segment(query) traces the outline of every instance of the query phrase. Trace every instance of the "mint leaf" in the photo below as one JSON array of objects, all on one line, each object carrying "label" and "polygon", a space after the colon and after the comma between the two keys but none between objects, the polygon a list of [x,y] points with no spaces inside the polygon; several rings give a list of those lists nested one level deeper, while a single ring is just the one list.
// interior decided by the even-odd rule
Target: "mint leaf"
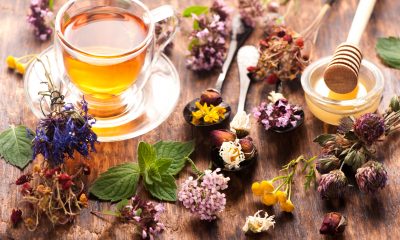
[{"label": "mint leaf", "polygon": [[208,13],[209,9],[210,8],[206,6],[202,6],[196,5],[195,6],[191,6],[185,9],[182,14],[183,17],[191,17],[192,15],[193,14],[198,16],[202,14]]},{"label": "mint leaf", "polygon": [[145,173],[145,180],[147,184],[153,184],[154,180],[155,181],[159,182],[163,180],[161,180],[161,176],[160,174],[157,166],[156,163],[153,163]]},{"label": "mint leaf", "polygon": [[34,137],[33,131],[22,125],[18,126],[11,125],[10,128],[0,133],[0,155],[9,163],[21,169],[24,169],[28,163],[32,160],[33,156],[32,145],[32,141]]},{"label": "mint leaf", "polygon": [[150,166],[156,159],[156,152],[153,146],[145,142],[140,142],[138,148],[138,159],[140,170],[140,171],[142,174],[146,171],[147,171]]},{"label": "mint leaf", "polygon": [[139,166],[135,163],[126,163],[110,168],[105,172],[101,174],[99,178],[98,177],[88,191],[100,199],[104,200],[117,201],[131,197],[136,192],[137,186],[139,179],[140,173]]},{"label": "mint leaf", "polygon": [[193,153],[194,149],[194,141],[184,142],[162,141],[155,143],[154,147],[156,150],[157,155],[157,159],[167,158],[172,159],[172,163],[166,173],[173,175],[175,175],[179,173],[185,165],[187,158]]},{"label": "mint leaf", "polygon": [[160,200],[171,201],[176,201],[177,197],[176,198],[176,193],[177,185],[176,185],[174,177],[170,175],[164,174],[165,175],[161,175],[162,182],[157,182],[157,184],[147,185],[149,184],[145,183],[145,188],[150,192],[152,196]]},{"label": "mint leaf", "polygon": [[173,160],[172,158],[161,158],[156,161],[156,163],[158,167],[158,171],[162,173],[167,172],[171,165]]},{"label": "mint leaf", "polygon": [[378,40],[376,46],[376,50],[379,56],[383,61],[383,62],[391,67],[395,68],[400,69],[400,38],[394,37],[389,37],[387,38],[378,38]]}]

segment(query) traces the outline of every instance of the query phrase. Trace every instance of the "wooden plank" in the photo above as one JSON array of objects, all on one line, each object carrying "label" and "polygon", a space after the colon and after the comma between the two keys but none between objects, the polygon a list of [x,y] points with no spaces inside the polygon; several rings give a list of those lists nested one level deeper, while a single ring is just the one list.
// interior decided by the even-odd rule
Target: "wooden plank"
[{"label": "wooden plank", "polygon": [[[389,185],[382,191],[373,196],[367,196],[353,189],[343,202],[325,202],[320,199],[317,192],[313,190],[307,192],[302,189],[303,180],[296,181],[293,199],[296,209],[293,215],[281,213],[278,208],[267,208],[251,195],[250,185],[252,181],[270,178],[278,174],[281,165],[301,154],[312,155],[318,153],[318,147],[311,143],[313,138],[323,131],[323,124],[311,115],[306,106],[305,109],[306,118],[303,126],[294,132],[282,135],[264,132],[252,119],[253,128],[251,134],[259,151],[259,159],[255,169],[238,174],[228,174],[231,179],[227,193],[228,197],[226,210],[220,214],[217,221],[210,223],[198,220],[179,204],[166,204],[167,211],[162,218],[168,229],[161,235],[162,239],[306,239],[322,239],[318,232],[324,213],[331,211],[340,211],[348,217],[349,223],[344,235],[345,239],[400,239],[400,199],[399,190],[400,177],[397,170],[400,166],[399,134],[393,135],[386,144],[380,145],[377,150],[379,158],[384,161],[389,173]],[[193,158],[200,168],[206,168],[209,162],[207,138],[207,133],[192,128],[185,123],[181,113],[186,102],[198,96],[201,90],[213,85],[218,73],[200,76],[186,69],[184,59],[190,25],[184,20],[181,31],[175,40],[175,48],[171,58],[180,73],[183,89],[177,109],[161,126],[147,134],[138,138],[121,142],[100,144],[97,153],[89,161],[92,166],[91,180],[111,166],[128,161],[136,161],[136,146],[139,141],[155,142],[159,140],[189,140],[195,138],[197,145]],[[25,20],[29,4],[26,0],[3,0],[0,4],[0,97],[0,129],[4,129],[11,123],[17,124],[22,123],[32,127],[37,121],[26,104],[22,79],[7,70],[4,61],[8,54],[19,56],[45,49],[51,42],[39,43],[35,41],[31,30]],[[55,228],[46,223],[35,232],[31,233],[24,228],[12,229],[9,224],[9,215],[21,196],[13,183],[22,172],[0,160],[0,239],[133,239],[134,233],[132,225],[117,223],[111,218],[103,220],[92,215],[87,211],[83,211],[74,224]],[[386,80],[385,92],[380,109],[384,109],[393,93],[400,94],[399,71],[387,68],[381,64],[375,53],[374,47],[377,37],[392,35],[399,36],[398,17],[400,10],[400,2],[395,0],[382,0],[378,2],[361,44],[365,58],[372,60],[383,70]],[[341,0],[336,4],[326,18],[313,53],[313,59],[332,54],[337,44],[345,40],[358,0]],[[246,216],[254,214],[259,208],[276,215],[276,227],[265,234],[245,236],[241,231]],[[311,21],[318,11],[321,0],[303,0],[297,14],[287,21],[297,30],[301,30]],[[226,101],[232,104],[235,113],[239,89],[238,72],[235,62],[228,75],[228,79],[223,89],[223,95]],[[255,82],[250,88],[246,106],[247,112],[259,104],[274,87]],[[302,88],[299,82],[294,82],[284,91],[291,101],[305,106]],[[146,1],[152,8],[167,2],[181,10],[193,4],[206,4],[199,0],[180,1],[176,0],[165,0]],[[91,209],[98,211],[111,208],[109,203],[91,201]],[[246,43],[256,45],[262,32],[258,29]],[[182,183],[190,174],[190,167],[180,174],[178,183]],[[138,194],[148,195],[141,188]],[[232,5],[238,5],[233,1],[228,2]]]}]

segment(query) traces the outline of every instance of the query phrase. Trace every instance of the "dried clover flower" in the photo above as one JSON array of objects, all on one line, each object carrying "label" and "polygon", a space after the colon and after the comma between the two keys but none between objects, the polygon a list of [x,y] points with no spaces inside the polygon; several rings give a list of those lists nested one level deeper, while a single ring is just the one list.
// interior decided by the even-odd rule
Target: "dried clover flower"
[{"label": "dried clover flower", "polygon": [[229,14],[229,9],[222,0],[214,1],[209,13],[198,16],[196,15],[192,15],[196,26],[190,35],[189,40],[189,54],[186,60],[186,64],[192,71],[209,71],[222,66],[224,61],[227,49],[226,44],[226,39],[228,35],[227,22]]},{"label": "dried clover flower", "polygon": [[295,105],[289,104],[288,100],[284,98],[280,98],[275,102],[271,102],[267,104],[266,102],[261,103],[259,106],[253,109],[253,115],[261,125],[262,124],[267,131],[271,128],[280,128],[295,127],[301,119],[301,107]]},{"label": "dried clover flower", "polygon": [[354,133],[364,142],[369,145],[370,145],[379,139],[385,132],[385,123],[384,118],[376,114],[372,113],[367,113],[356,119],[355,123],[354,124]]},{"label": "dried clover flower", "polygon": [[226,202],[225,194],[220,192],[228,187],[229,176],[225,178],[222,174],[219,174],[220,170],[218,167],[215,171],[207,170],[204,173],[201,177],[194,180],[191,175],[181,186],[181,188],[178,194],[179,201],[181,201],[184,207],[188,209],[193,213],[200,217],[201,220],[205,220],[210,221],[216,219],[216,214],[224,210]]},{"label": "dried clover flower", "polygon": [[340,170],[334,170],[326,174],[323,174],[319,182],[318,191],[323,199],[327,199],[336,198],[342,196],[347,189],[347,179],[344,173]]},{"label": "dried clover flower", "polygon": [[320,234],[333,236],[342,233],[345,229],[347,222],[346,218],[339,213],[335,212],[330,212],[325,215],[320,229]]},{"label": "dried clover flower", "polygon": [[49,1],[47,0],[31,0],[30,8],[31,12],[28,16],[27,20],[34,28],[34,33],[37,38],[42,41],[46,41],[46,40],[50,39],[51,35],[53,31],[51,27],[47,24],[49,18],[51,18],[53,14],[49,9]]},{"label": "dried clover flower", "polygon": [[38,170],[28,174],[30,175],[29,181],[21,185],[21,191],[23,198],[20,202],[20,204],[24,203],[28,205],[24,213],[24,217],[22,217],[22,211],[18,212],[12,211],[11,220],[14,224],[19,218],[23,218],[24,223],[30,231],[34,231],[39,226],[41,217],[47,217],[50,222],[55,225],[62,225],[72,221],[82,208],[88,205],[87,201],[81,202],[86,196],[82,198],[84,186],[82,179],[83,173],[83,165],[72,175],[68,174],[62,167],[51,168],[46,161],[41,166],[39,172]]},{"label": "dried clover flower", "polygon": [[195,105],[197,109],[197,110],[192,112],[192,124],[197,125],[204,123],[212,124],[213,123],[218,123],[225,119],[226,108],[225,108],[221,106],[208,105],[205,102],[203,106],[200,102],[196,102]]},{"label": "dried clover flower", "polygon": [[383,164],[376,161],[368,161],[368,162],[364,164],[361,168],[357,169],[357,172],[355,176],[357,184],[359,188],[362,192],[369,193],[373,193],[377,191],[379,189],[383,189],[386,185],[388,176]]},{"label": "dried clover flower", "polygon": [[238,135],[239,137],[243,137],[248,135],[250,131],[251,127],[250,122],[250,114],[248,114],[244,111],[239,111],[234,117],[231,122],[230,125],[230,130]]},{"label": "dried clover flower", "polygon": [[[253,79],[260,80],[264,80],[270,83],[274,83],[278,80],[284,81],[296,79],[303,70],[309,63],[308,58],[303,56],[301,52],[304,46],[304,40],[300,35],[288,28],[282,27],[275,27],[269,36],[259,42],[260,57],[256,66],[251,69],[250,74]],[[273,81],[270,78],[271,78],[272,77],[277,80]]]},{"label": "dried clover flower", "polygon": [[[268,213],[267,213],[262,210],[258,210],[253,216],[250,216],[246,217],[246,221],[242,229],[243,232],[246,232],[250,231],[254,233],[258,233],[267,231],[270,227],[274,227],[275,222],[274,217],[274,215],[268,217]],[[265,212],[264,213],[264,217],[261,217],[261,212]]]},{"label": "dried clover flower", "polygon": [[222,159],[224,163],[225,168],[230,169],[236,169],[240,167],[240,163],[244,161],[245,160],[245,156],[242,150],[241,144],[239,143],[239,139],[234,140],[236,141],[223,142],[219,150],[219,154]]}]

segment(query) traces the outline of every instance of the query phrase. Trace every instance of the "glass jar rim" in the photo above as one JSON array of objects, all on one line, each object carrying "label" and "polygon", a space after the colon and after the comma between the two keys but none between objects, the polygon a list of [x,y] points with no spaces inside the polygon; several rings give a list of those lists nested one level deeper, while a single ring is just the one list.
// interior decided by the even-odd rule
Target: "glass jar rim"
[{"label": "glass jar rim", "polygon": [[331,60],[333,56],[328,56],[320,59],[314,62],[307,67],[304,71],[301,77],[301,82],[303,89],[307,95],[311,96],[319,103],[340,106],[359,106],[364,104],[366,100],[371,99],[382,91],[384,86],[384,78],[382,73],[380,69],[373,63],[365,59],[362,60],[361,66],[365,67],[374,75],[375,83],[373,87],[366,95],[362,97],[349,100],[335,100],[321,95],[312,88],[310,82],[313,73],[322,66],[328,64]]},{"label": "glass jar rim", "polygon": [[133,3],[134,3],[142,8],[145,12],[149,19],[149,26],[146,37],[135,47],[124,53],[113,55],[99,55],[90,53],[79,48],[73,45],[67,41],[61,29],[61,21],[62,17],[67,10],[74,4],[78,1],[82,0],[71,0],[62,5],[57,13],[55,21],[55,30],[56,34],[55,38],[58,38],[62,43],[64,45],[71,50],[77,52],[86,56],[99,58],[103,57],[104,58],[120,58],[128,56],[132,54],[139,53],[149,45],[152,40],[155,26],[151,13],[147,6],[139,0],[128,0]]}]

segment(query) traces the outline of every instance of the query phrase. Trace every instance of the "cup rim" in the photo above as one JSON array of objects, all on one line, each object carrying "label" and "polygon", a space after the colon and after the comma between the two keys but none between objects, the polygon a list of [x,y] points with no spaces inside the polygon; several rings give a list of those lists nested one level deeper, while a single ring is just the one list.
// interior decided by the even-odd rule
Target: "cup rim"
[{"label": "cup rim", "polygon": [[336,100],[325,97],[321,95],[312,88],[310,84],[310,79],[313,73],[324,65],[329,63],[333,56],[326,56],[314,62],[307,67],[304,71],[301,77],[301,84],[305,93],[320,103],[332,105],[343,106],[359,106],[364,104],[366,100],[373,98],[378,93],[383,91],[384,85],[384,79],[383,74],[379,68],[373,63],[363,58],[361,65],[367,68],[373,75],[375,79],[375,83],[373,87],[366,95],[362,97],[349,100]]},{"label": "cup rim", "polygon": [[61,21],[62,17],[67,10],[75,3],[81,0],[71,0],[63,4],[59,10],[56,15],[55,24],[56,39],[59,39],[66,47],[70,49],[86,56],[100,58],[98,57],[111,58],[120,58],[128,56],[135,53],[139,52],[147,46],[149,45],[153,37],[154,27],[154,22],[151,13],[149,9],[145,4],[138,0],[128,0],[134,3],[141,7],[149,18],[150,21],[148,31],[146,37],[137,46],[130,50],[126,52],[120,54],[112,55],[101,55],[93,54],[89,52],[83,50],[73,45],[66,40],[64,34],[61,30]]}]

